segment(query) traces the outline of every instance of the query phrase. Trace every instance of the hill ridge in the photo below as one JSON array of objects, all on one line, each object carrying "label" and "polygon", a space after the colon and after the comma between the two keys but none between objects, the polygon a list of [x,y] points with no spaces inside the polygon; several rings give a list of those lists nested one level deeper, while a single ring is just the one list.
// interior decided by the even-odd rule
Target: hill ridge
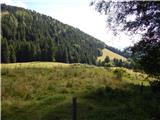
[{"label": "hill ridge", "polygon": [[41,61],[54,61],[68,63],[81,63],[96,64],[96,60],[99,55],[100,57],[101,50],[106,47],[105,43],[86,33],[77,28],[71,26],[63,23],[49,16],[42,14],[38,13],[38,12],[18,7],[1,4],[1,11],[4,12],[8,11],[9,14],[2,15],[2,50],[3,50],[2,55],[2,63],[18,62]]}]

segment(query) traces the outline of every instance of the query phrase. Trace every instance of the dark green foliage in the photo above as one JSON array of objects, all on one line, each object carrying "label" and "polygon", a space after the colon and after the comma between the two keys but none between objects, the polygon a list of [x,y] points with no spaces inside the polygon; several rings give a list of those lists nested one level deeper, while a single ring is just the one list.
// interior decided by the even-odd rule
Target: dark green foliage
[{"label": "dark green foliage", "polygon": [[105,62],[100,60],[96,62],[98,63],[95,65],[100,66],[105,66]]},{"label": "dark green foliage", "polygon": [[5,63],[9,63],[10,61],[10,53],[8,43],[6,39],[2,37],[1,44],[1,62]]},{"label": "dark green foliage", "polygon": [[12,45],[10,45],[10,50],[9,48],[10,52],[10,61],[11,63],[15,63],[16,61],[16,54],[14,49]]},{"label": "dark green foliage", "polygon": [[102,50],[99,49],[97,52],[98,57],[99,56],[102,56],[103,54]]},{"label": "dark green foliage", "polygon": [[[104,43],[94,38],[79,30],[68,25],[62,23],[48,16],[37,13],[34,11],[28,10],[21,8],[6,5],[2,4],[1,6],[2,10],[2,14],[6,12],[7,14],[2,15],[2,37],[8,43],[4,42],[5,46],[2,48],[4,53],[2,53],[2,62],[14,62],[39,61],[54,61],[70,63],[84,63],[95,64],[97,56],[101,55],[100,54],[100,50],[104,48]],[[12,46],[9,51],[7,46]],[[9,61],[9,56],[13,60]]]},{"label": "dark green foliage", "polygon": [[137,65],[136,67],[137,64],[135,63],[134,65],[133,61],[130,60],[130,59],[127,61],[123,61],[120,59],[118,59],[114,58],[113,61],[112,61],[114,66],[117,67],[122,67],[130,69],[134,69],[132,68],[136,69]]},{"label": "dark green foliage", "polygon": [[132,49],[133,53],[134,61],[135,59],[138,68],[143,70],[148,74],[152,76],[154,76],[159,77],[160,75],[160,42],[159,40],[152,37],[148,37],[148,35],[146,35],[146,37],[142,38],[144,39],[140,41],[136,44],[134,46]]},{"label": "dark green foliage", "polygon": [[124,56],[127,58],[131,58],[132,53],[131,48],[132,47],[127,47],[122,51]]},{"label": "dark green foliage", "polygon": [[[96,10],[99,12],[107,14],[109,14],[111,15],[107,17],[107,25],[112,28],[115,32],[120,29],[123,30],[133,31],[137,31],[138,29],[143,30],[147,30],[147,32],[152,31],[159,33],[160,29],[159,30],[160,24],[159,22],[160,18],[159,14],[160,6],[160,2],[158,1],[121,1],[103,0],[96,0],[90,5],[95,5]],[[133,13],[136,17],[136,19],[128,20],[127,21],[128,15],[133,15]],[[116,14],[110,14],[114,12]],[[118,28],[120,27],[121,24],[121,28]],[[115,24],[110,24],[113,23]],[[118,27],[116,26],[120,26]]]},{"label": "dark green foliage", "polygon": [[130,69],[134,68],[133,67],[132,63],[129,61],[123,61],[123,67]]},{"label": "dark green foliage", "polygon": [[123,61],[120,59],[121,60],[114,58],[113,61],[114,66],[121,67],[123,66]]},{"label": "dark green foliage", "polygon": [[[136,43],[132,49],[133,54],[136,65],[136,69],[137,68],[141,70],[152,76],[159,77],[160,75],[160,24],[160,1],[119,1],[121,2],[114,1],[96,0],[90,5],[95,5],[96,8],[98,12],[103,12],[101,13],[109,14],[107,21],[109,27],[112,28],[115,33],[120,30],[127,30],[127,32],[135,33],[139,33],[142,35],[142,39],[137,44]],[[128,19],[128,15],[134,15],[135,19],[130,20],[126,20]],[[110,14],[114,12],[116,14]],[[142,31],[145,33],[140,32],[138,31]]]}]

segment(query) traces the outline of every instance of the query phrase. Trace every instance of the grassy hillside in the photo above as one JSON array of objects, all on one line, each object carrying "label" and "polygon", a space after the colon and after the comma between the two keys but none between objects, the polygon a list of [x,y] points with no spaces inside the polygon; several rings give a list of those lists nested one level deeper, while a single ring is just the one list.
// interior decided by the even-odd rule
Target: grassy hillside
[{"label": "grassy hillside", "polygon": [[110,58],[110,59],[114,59],[114,58],[118,59],[122,59],[124,61],[128,60],[124,57],[109,50],[105,48],[106,49],[102,49],[102,54],[103,52],[102,56],[97,57],[98,62],[99,60],[104,61],[104,60],[106,57],[107,56],[111,57]]},{"label": "grassy hillside", "polygon": [[[38,62],[38,63],[5,64],[2,64],[2,119],[9,120],[71,120],[71,102],[73,96],[77,96],[78,102],[78,120],[145,120],[152,120],[150,119],[158,120],[159,116],[160,108],[160,102],[159,98],[154,95],[149,88],[148,82],[143,80],[143,76],[136,73],[132,73],[118,68],[113,69],[91,66],[87,65],[73,64],[49,63],[42,63]],[[145,92],[141,93],[139,83],[144,82],[144,91]],[[121,74],[120,76],[119,71]]]},{"label": "grassy hillside", "polygon": [[61,67],[68,67],[71,65],[69,64],[57,62],[26,62],[24,63],[13,63],[5,64],[1,64],[1,67],[4,69],[8,69],[6,68],[10,69],[23,68],[46,68]]}]

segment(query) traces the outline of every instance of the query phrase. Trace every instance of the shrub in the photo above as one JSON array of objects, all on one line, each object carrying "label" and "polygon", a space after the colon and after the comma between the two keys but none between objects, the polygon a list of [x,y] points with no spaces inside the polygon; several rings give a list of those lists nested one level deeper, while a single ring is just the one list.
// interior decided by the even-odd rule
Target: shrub
[{"label": "shrub", "polygon": [[104,67],[111,67],[114,66],[110,63],[105,63]]}]

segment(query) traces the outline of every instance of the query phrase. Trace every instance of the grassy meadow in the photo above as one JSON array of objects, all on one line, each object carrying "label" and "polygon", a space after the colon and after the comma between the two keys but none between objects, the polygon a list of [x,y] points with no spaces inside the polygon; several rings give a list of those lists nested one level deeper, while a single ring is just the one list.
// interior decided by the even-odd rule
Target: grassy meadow
[{"label": "grassy meadow", "polygon": [[109,56],[110,59],[114,59],[114,58],[118,59],[122,59],[124,61],[128,60],[126,58],[111,51],[105,48],[106,49],[102,49],[102,56],[99,56],[97,59],[97,61],[101,60],[99,61],[104,61],[107,55],[108,56]]},{"label": "grassy meadow", "polygon": [[[115,68],[115,69],[92,66],[88,65],[76,64],[50,63],[52,62],[32,62],[28,63],[2,64],[1,67],[1,89],[2,101],[1,105],[2,107],[2,111],[1,115],[3,120],[71,120],[72,116],[71,113],[72,97],[75,96],[77,97],[77,119],[80,120],[160,120],[160,97],[152,93],[150,89],[148,81],[144,81],[145,75],[124,69],[120,68]],[[142,93],[140,85],[142,81],[144,85]]]}]

